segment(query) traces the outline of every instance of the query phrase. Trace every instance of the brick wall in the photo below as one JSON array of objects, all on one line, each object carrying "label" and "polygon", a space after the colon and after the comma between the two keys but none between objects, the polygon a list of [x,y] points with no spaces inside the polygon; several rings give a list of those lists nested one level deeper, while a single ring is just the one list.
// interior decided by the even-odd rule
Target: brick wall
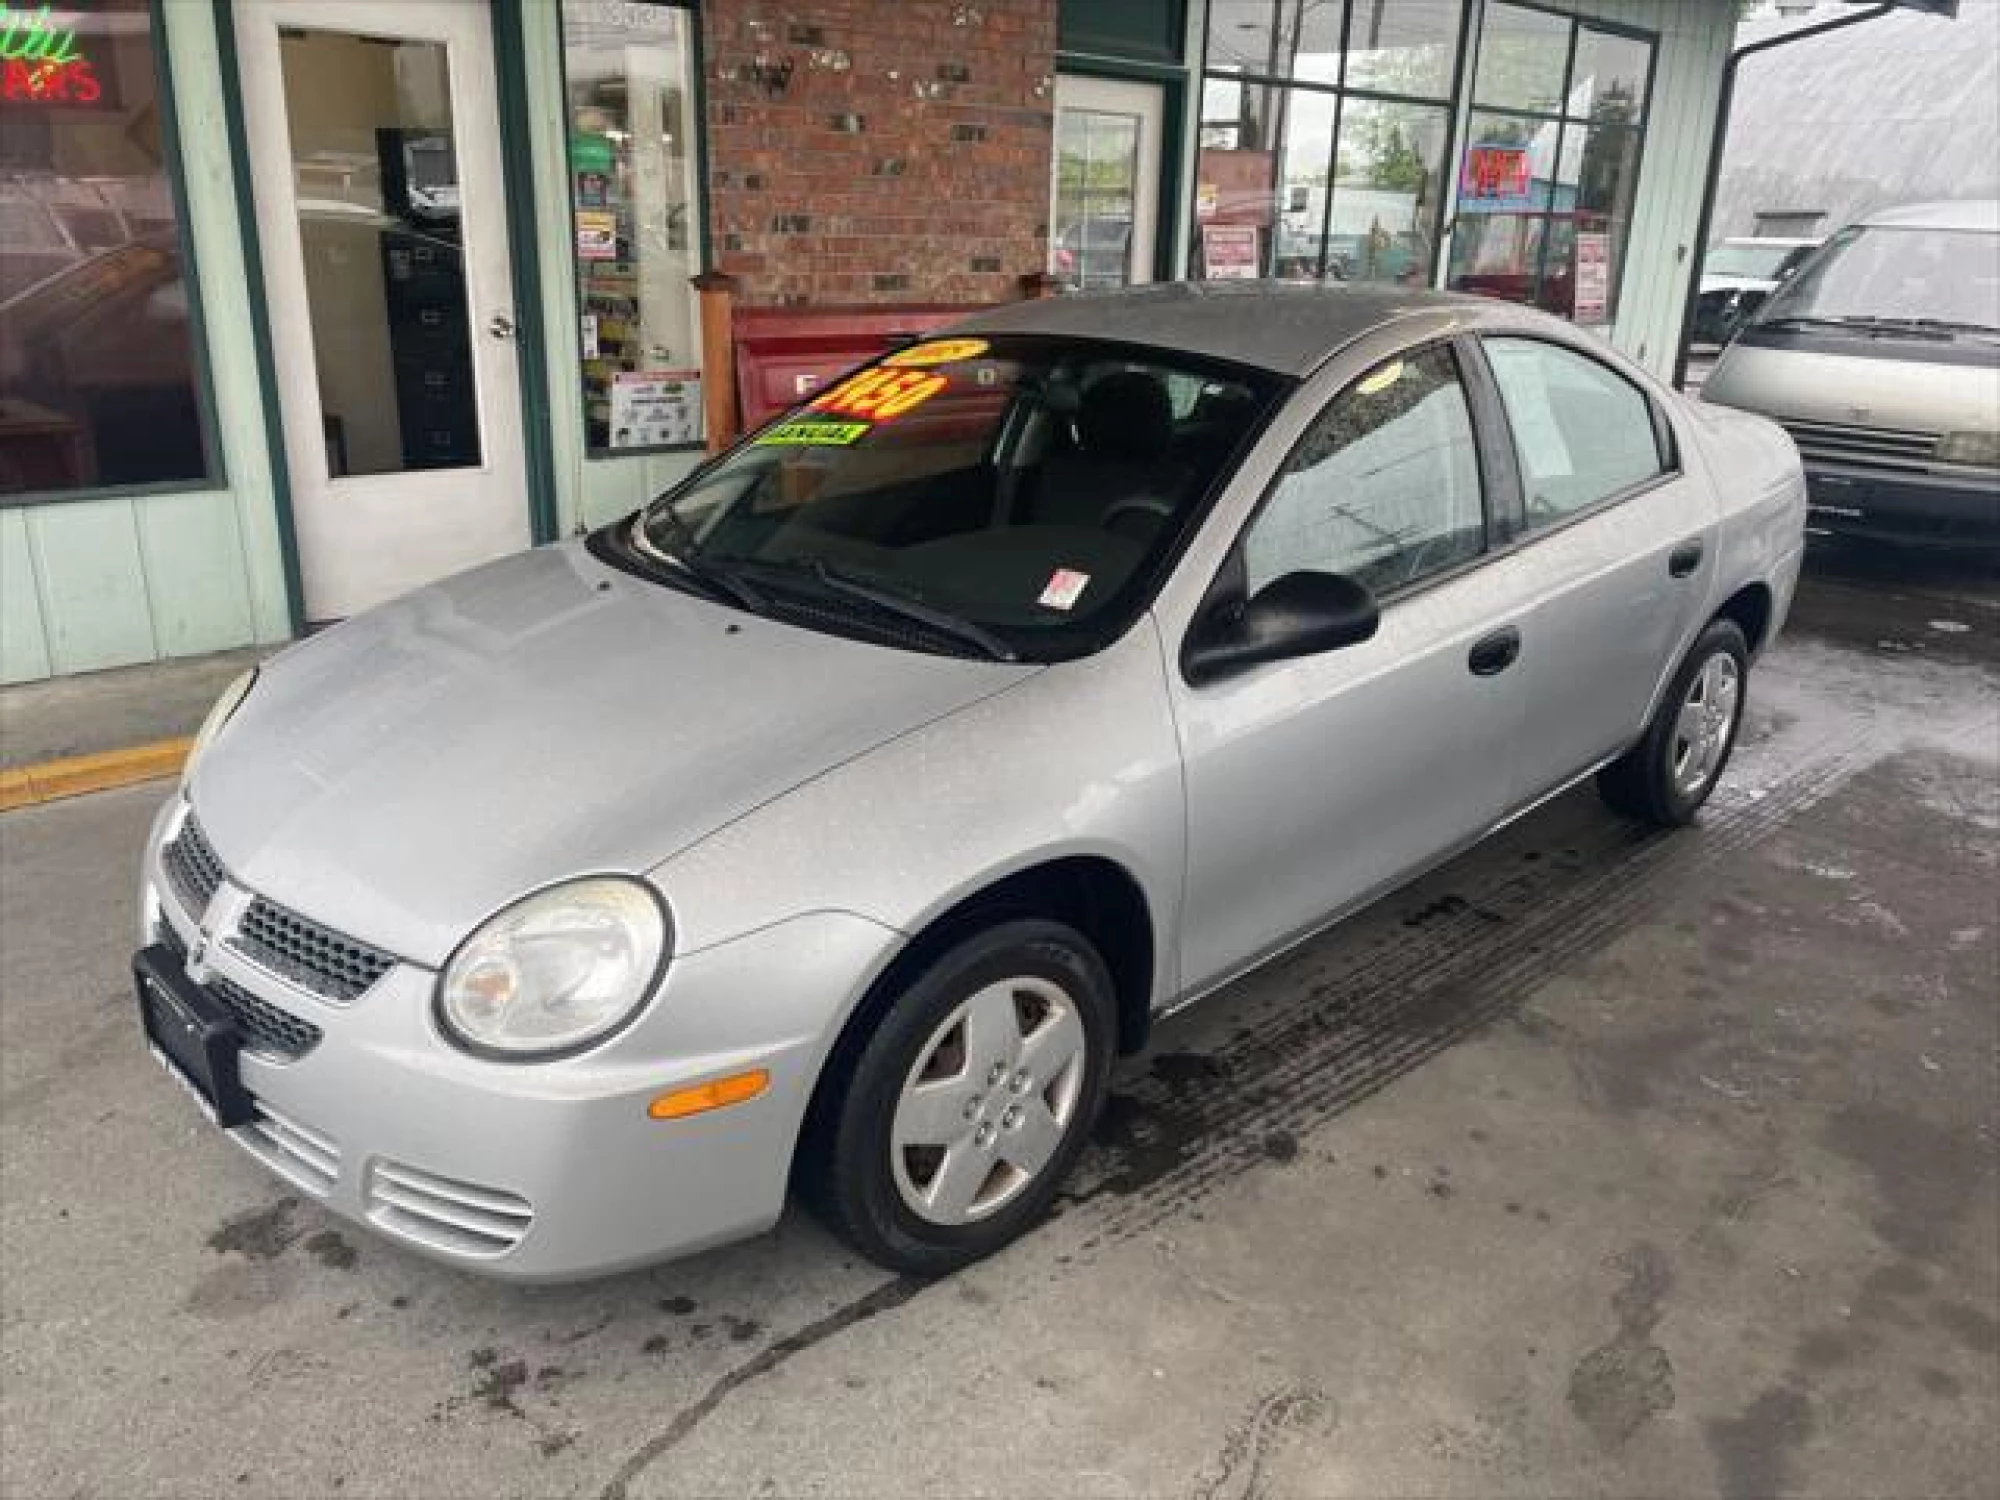
[{"label": "brick wall", "polygon": [[[706,0],[703,6],[712,243],[720,269],[740,276],[745,304],[978,303],[1017,298],[1019,276],[1045,267],[1057,0]],[[788,86],[770,94],[752,73],[760,55],[770,71],[791,64]]]}]

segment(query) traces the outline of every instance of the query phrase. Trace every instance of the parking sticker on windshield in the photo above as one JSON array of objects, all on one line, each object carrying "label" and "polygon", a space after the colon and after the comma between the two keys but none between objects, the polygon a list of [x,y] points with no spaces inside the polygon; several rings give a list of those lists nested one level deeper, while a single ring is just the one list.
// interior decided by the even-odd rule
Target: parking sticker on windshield
[{"label": "parking sticker on windshield", "polygon": [[1041,606],[1064,611],[1072,609],[1090,582],[1090,575],[1073,569],[1059,568],[1053,572],[1038,601]]},{"label": "parking sticker on windshield", "polygon": [[795,419],[784,422],[757,435],[753,441],[757,445],[784,446],[849,446],[858,441],[870,428],[866,422],[846,422],[806,419]]}]

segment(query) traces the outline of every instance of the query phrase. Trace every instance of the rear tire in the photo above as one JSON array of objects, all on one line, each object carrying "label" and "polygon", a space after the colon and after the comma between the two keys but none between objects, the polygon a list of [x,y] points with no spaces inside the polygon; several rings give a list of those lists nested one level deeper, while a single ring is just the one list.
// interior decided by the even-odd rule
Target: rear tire
[{"label": "rear tire", "polygon": [[1669,685],[1645,734],[1626,755],[1598,774],[1598,788],[1605,801],[1618,812],[1665,827],[1690,824],[1717,784],[1733,749],[1743,709],[1749,657],[1748,643],[1740,627],[1732,619],[1714,619],[1697,637]]},{"label": "rear tire", "polygon": [[832,1230],[866,1257],[894,1271],[939,1276],[996,1252],[1039,1221],[1083,1148],[1104,1098],[1117,1035],[1115,995],[1106,965],[1086,938],[1064,924],[1038,919],[1002,921],[951,946],[901,990],[859,1050],[809,1141],[802,1188]]}]

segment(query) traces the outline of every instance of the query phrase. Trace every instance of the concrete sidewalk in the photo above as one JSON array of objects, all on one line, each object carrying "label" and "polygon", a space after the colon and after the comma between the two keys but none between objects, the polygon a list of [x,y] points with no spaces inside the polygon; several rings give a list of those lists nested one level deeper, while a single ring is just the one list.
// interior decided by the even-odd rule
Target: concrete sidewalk
[{"label": "concrete sidewalk", "polygon": [[100,755],[192,736],[216,697],[232,678],[276,649],[261,647],[86,674],[0,688],[0,770],[12,770],[75,757]]}]

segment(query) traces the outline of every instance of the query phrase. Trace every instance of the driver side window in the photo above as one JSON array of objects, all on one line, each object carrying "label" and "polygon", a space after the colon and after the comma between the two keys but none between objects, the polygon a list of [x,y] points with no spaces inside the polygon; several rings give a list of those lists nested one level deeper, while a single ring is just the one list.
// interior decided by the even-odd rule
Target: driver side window
[{"label": "driver side window", "polygon": [[1441,344],[1385,362],[1337,395],[1302,439],[1244,538],[1243,557],[1250,594],[1286,573],[1304,570],[1342,574],[1383,596],[1481,554],[1485,545],[1484,511],[1473,425],[1454,354]]}]

